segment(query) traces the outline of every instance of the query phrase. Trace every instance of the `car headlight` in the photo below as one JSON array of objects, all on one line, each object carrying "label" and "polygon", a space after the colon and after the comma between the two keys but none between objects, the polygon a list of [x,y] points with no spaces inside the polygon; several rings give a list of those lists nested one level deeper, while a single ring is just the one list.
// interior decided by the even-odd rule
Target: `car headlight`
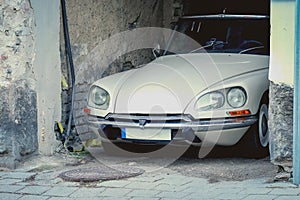
[{"label": "car headlight", "polygon": [[229,105],[234,108],[238,108],[243,106],[246,102],[247,98],[246,93],[242,88],[238,88],[236,87],[237,88],[232,88],[228,91],[227,96],[227,100]]},{"label": "car headlight", "polygon": [[92,88],[90,89],[88,102],[89,106],[104,110],[108,108],[109,104],[110,97],[107,91],[97,86],[92,86]]},{"label": "car headlight", "polygon": [[195,109],[199,111],[207,111],[209,110],[221,108],[224,105],[225,101],[224,95],[220,92],[217,91],[215,92],[208,93],[204,95],[199,98],[195,105]]}]

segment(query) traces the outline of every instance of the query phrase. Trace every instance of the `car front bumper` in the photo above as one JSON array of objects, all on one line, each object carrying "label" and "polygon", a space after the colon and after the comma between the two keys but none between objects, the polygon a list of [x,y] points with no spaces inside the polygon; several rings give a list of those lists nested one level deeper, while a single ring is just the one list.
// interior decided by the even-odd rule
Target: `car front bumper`
[{"label": "car front bumper", "polygon": [[[250,126],[257,122],[257,117],[253,115],[249,116],[229,118],[219,119],[195,119],[189,115],[138,115],[116,114],[109,114],[105,117],[89,116],[89,123],[91,128],[94,132],[98,132],[103,140],[110,140],[113,142],[146,143],[165,144],[170,142],[179,144],[186,143],[193,145],[213,144],[214,145],[229,146],[236,145],[243,136],[246,133]],[[134,130],[138,134],[130,137],[123,133],[129,130]],[[166,132],[163,130],[168,130],[170,134],[170,137],[161,139],[160,134]],[[155,132],[155,138],[147,138],[148,133]]]},{"label": "car front bumper", "polygon": [[108,114],[105,118],[93,116],[89,116],[89,124],[95,127],[108,126],[116,127],[121,128],[136,128],[147,129],[151,128],[168,129],[192,129],[199,132],[206,131],[211,131],[232,129],[248,127],[254,124],[257,120],[257,116],[249,116],[229,118],[217,119],[203,119],[197,120],[188,115],[166,115],[162,116],[156,115],[152,116],[144,115],[134,115],[112,114]]},{"label": "car front bumper", "polygon": [[[204,142],[207,144],[210,143],[225,146],[230,146],[237,143],[247,131],[250,126],[257,122],[257,117],[255,116],[238,117],[219,119],[195,119],[189,115],[143,115],[113,114],[109,114],[105,117],[89,116],[89,122],[91,129],[100,134],[103,139],[108,139],[116,142],[120,141],[125,142],[161,143],[173,142],[182,143],[182,142],[190,144],[199,145]],[[154,139],[144,138],[143,134],[145,135],[149,133],[149,130],[155,132],[165,130],[170,130],[171,137],[164,139],[159,139],[162,137],[157,137]],[[123,131],[133,129],[141,134],[136,137],[134,136],[130,138],[124,137]],[[195,140],[195,136],[197,136],[197,140]]]},{"label": "car front bumper", "polygon": [[[168,140],[187,143],[191,144],[195,144],[195,137],[196,135],[201,144],[204,141],[216,144],[218,145],[229,146],[236,144],[246,132],[250,126],[257,122],[256,116],[252,116],[218,119],[202,119],[200,120],[194,119],[189,115],[155,115],[151,116],[147,115],[137,115],[115,114],[108,114],[105,118],[89,115],[89,124],[95,131],[99,132],[100,136],[104,139],[114,140],[115,142],[119,141],[128,142],[165,143],[166,141],[158,139],[154,140],[144,139],[142,135],[141,138],[124,138],[122,134],[122,130],[127,129],[141,130],[137,132],[146,132],[151,129],[164,130],[171,130],[172,135]],[[110,131],[104,130],[109,126]],[[196,142],[198,145],[199,141]]]}]

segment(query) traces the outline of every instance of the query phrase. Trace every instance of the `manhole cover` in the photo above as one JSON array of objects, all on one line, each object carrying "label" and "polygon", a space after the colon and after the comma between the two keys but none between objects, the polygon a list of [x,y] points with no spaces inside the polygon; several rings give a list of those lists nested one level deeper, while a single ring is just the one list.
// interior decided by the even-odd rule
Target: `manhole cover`
[{"label": "manhole cover", "polygon": [[82,168],[70,170],[62,173],[58,176],[61,178],[66,181],[85,182],[90,182],[102,180],[113,180],[132,177],[140,175],[144,173],[144,170],[136,168],[119,166],[111,168],[106,166],[98,166],[96,167]]}]

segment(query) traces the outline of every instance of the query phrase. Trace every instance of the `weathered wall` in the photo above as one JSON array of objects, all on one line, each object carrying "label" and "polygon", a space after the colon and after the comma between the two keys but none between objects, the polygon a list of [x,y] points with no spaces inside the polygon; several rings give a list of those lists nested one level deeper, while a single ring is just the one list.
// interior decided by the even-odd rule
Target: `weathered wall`
[{"label": "weathered wall", "polygon": [[295,15],[295,1],[272,0],[271,3],[271,44],[270,67],[270,71],[269,78],[271,82],[270,87],[269,125],[270,135],[270,154],[271,160],[274,164],[286,167],[292,167],[293,147],[293,96],[294,74],[294,31],[295,21],[294,23]]},{"label": "weathered wall", "polygon": [[[85,138],[90,138],[88,127],[86,125],[85,115],[82,111],[86,104],[87,91],[91,83],[100,78],[111,74],[137,67],[142,64],[150,62],[154,58],[150,49],[144,49],[128,52],[126,49],[131,41],[123,41],[117,46],[109,46],[107,50],[113,53],[111,55],[117,55],[118,48],[123,49],[126,53],[110,60],[107,65],[99,66],[99,63],[92,63],[96,61],[92,57],[88,65],[80,65],[94,49],[102,45],[105,41],[122,32],[144,27],[164,27],[171,28],[171,22],[176,21],[181,14],[182,8],[181,0],[157,0],[153,1],[143,0],[106,0],[98,1],[88,0],[84,1],[78,0],[66,0],[71,43],[73,51],[73,55],[75,63],[76,72],[86,72],[84,78],[78,76],[76,88],[75,116],[76,127],[81,136],[85,135]],[[69,79],[66,72],[68,71],[65,58],[63,33],[61,33],[62,64],[65,77]],[[63,91],[63,122],[68,112],[68,100],[66,97],[69,91]],[[100,58],[105,55],[100,52],[94,55]],[[93,71],[89,66],[97,66],[97,70]],[[108,59],[107,57],[102,59]]]},{"label": "weathered wall", "polygon": [[0,166],[14,168],[23,156],[34,153],[38,149],[37,136],[37,110],[36,105],[35,76],[33,70],[34,48],[34,38],[33,29],[34,25],[33,18],[33,12],[29,0],[19,0],[3,1],[0,1],[0,89],[0,141]]}]

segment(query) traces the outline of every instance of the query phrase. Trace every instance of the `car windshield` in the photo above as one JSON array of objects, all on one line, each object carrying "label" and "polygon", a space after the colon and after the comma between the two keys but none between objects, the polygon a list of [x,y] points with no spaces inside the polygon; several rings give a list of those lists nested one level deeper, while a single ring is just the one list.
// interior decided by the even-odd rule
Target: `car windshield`
[{"label": "car windshield", "polygon": [[[182,17],[175,26],[175,30],[189,37],[183,37],[175,34],[171,36],[167,49],[164,54],[185,53],[197,53],[201,52],[216,53],[235,53],[254,54],[269,55],[269,46],[270,28],[269,17],[265,16],[249,16],[227,15],[217,15],[215,16],[206,16]],[[190,42],[186,42],[191,38],[198,43],[198,48],[193,45],[189,46]]]}]

